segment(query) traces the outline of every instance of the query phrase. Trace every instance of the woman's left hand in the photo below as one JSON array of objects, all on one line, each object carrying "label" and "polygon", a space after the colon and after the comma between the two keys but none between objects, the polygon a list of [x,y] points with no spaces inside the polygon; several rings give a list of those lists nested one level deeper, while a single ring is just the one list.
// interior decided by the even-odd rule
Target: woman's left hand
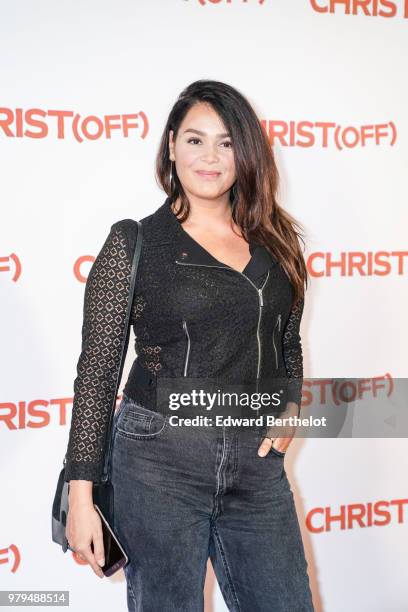
[{"label": "woman's left hand", "polygon": [[278,437],[274,439],[268,438],[264,438],[261,444],[258,449],[258,455],[262,457],[266,456],[269,453],[272,446],[277,450],[284,453],[287,449],[289,445],[293,438],[292,437],[288,438]]},{"label": "woman's left hand", "polygon": [[[272,445],[274,449],[280,452],[285,453],[295,435],[296,429],[296,425],[289,425],[291,424],[279,427],[274,426],[269,428],[266,433],[269,437],[264,437],[258,449],[258,455],[262,457],[266,456],[270,452]],[[290,401],[286,404],[286,410],[281,416],[281,418],[297,416],[299,415],[299,407],[297,403]]]}]

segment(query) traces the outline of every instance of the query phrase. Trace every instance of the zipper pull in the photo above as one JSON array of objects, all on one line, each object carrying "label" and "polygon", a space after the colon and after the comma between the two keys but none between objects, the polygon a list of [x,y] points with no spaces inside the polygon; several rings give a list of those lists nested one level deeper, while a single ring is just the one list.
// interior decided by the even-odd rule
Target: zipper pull
[{"label": "zipper pull", "polygon": [[258,289],[258,292],[260,300],[260,306],[262,307],[264,305],[263,302],[263,298],[262,289]]}]

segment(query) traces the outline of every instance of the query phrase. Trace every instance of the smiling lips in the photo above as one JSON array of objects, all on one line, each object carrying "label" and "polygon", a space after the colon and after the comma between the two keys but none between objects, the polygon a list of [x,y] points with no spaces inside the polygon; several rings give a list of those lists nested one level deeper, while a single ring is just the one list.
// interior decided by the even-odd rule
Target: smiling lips
[{"label": "smiling lips", "polygon": [[196,171],[198,172],[196,173],[204,178],[214,178],[219,176],[220,174],[220,172],[208,171]]}]

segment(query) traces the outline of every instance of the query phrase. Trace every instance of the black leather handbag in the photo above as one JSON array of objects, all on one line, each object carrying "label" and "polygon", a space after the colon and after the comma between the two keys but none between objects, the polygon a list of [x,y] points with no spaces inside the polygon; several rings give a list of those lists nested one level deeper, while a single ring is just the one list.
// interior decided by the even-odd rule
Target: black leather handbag
[{"label": "black leather handbag", "polygon": [[[119,386],[121,379],[128,346],[130,329],[130,320],[135,288],[137,270],[140,257],[142,242],[142,225],[140,221],[136,221],[138,229],[131,270],[130,288],[126,316],[124,338],[121,351],[120,364],[117,375],[115,389],[105,441],[104,467],[101,481],[93,484],[93,502],[98,505],[113,531],[114,508],[113,504],[114,494],[113,487],[110,477],[110,459],[112,448],[112,438],[111,431]],[[65,532],[68,510],[69,482],[65,482],[65,473],[66,455],[65,455],[62,468],[59,475],[52,508],[52,540],[61,546],[64,553],[70,548]]]}]

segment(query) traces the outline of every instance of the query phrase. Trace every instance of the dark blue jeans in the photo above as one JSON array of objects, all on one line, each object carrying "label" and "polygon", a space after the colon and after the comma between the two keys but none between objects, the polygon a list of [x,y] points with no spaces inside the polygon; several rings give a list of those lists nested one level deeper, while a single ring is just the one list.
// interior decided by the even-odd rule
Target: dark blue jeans
[{"label": "dark blue jeans", "polygon": [[111,473],[115,499],[115,530],[129,557],[129,562],[125,568],[128,610],[138,612],[202,612],[204,608],[204,588],[207,560],[211,558],[215,573],[228,609],[235,612],[314,612],[302,540],[292,493],[284,467],[284,454],[271,450],[266,457],[259,457],[256,452],[266,431],[260,428],[240,429],[225,426],[209,428],[170,425],[169,416],[146,409],[124,395],[114,419]]}]

